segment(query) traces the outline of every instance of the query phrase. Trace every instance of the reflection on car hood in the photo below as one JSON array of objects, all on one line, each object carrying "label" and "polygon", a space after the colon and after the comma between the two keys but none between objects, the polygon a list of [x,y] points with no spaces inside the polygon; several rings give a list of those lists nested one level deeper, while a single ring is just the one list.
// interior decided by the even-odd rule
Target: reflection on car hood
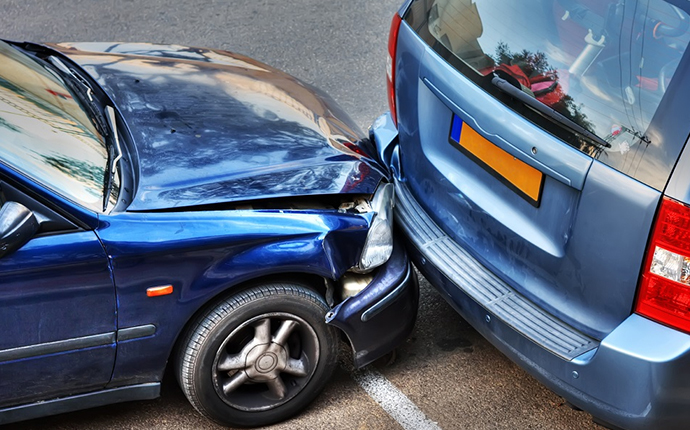
[{"label": "reflection on car hood", "polygon": [[286,74],[248,58],[222,51],[164,45],[97,43],[53,45],[79,64],[99,82],[112,98],[123,115],[131,132],[138,155],[139,171],[135,196],[128,210],[150,210],[288,196],[346,193],[372,193],[383,175],[352,145],[363,135],[329,97]]}]

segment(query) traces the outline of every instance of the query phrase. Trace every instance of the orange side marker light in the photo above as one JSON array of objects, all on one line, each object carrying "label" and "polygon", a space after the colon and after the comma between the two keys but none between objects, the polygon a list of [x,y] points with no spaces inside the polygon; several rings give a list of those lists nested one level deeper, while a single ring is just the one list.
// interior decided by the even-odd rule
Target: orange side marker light
[{"label": "orange side marker light", "polygon": [[151,287],[147,288],[146,292],[148,297],[153,297],[167,295],[172,294],[173,290],[173,286],[171,285],[165,285],[163,286]]}]

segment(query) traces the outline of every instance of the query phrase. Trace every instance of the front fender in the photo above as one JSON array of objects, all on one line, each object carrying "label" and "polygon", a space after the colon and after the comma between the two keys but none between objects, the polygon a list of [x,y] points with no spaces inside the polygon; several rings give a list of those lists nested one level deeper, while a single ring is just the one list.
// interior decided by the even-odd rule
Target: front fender
[{"label": "front fender", "polygon": [[[118,329],[148,325],[156,325],[156,332],[150,336],[118,342],[118,352],[111,386],[160,380],[176,338],[196,312],[220,294],[230,293],[234,287],[252,279],[283,273],[301,273],[317,275],[324,278],[336,279],[358,262],[371,219],[367,216],[339,213],[335,211],[296,211],[267,210],[263,211],[238,211],[120,214],[104,218],[97,232],[103,243],[110,259],[118,298]],[[147,297],[146,288],[172,284],[173,294],[157,297]]]},{"label": "front fender", "polygon": [[358,294],[347,299],[338,305],[327,315],[326,322],[342,330],[347,336],[352,346],[354,365],[359,368],[369,364],[392,350],[406,339],[412,331],[417,317],[419,294],[418,280],[401,242],[396,240],[393,253],[388,262],[375,270],[372,281]]}]

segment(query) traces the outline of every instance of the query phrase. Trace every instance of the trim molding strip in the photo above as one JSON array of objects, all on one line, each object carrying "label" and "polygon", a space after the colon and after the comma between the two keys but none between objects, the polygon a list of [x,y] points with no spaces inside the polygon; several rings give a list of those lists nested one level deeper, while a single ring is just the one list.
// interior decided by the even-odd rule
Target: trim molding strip
[{"label": "trim molding strip", "polygon": [[63,340],[50,342],[0,350],[0,363],[4,362],[69,351],[93,347],[110,345],[122,341],[135,339],[153,335],[156,331],[156,326],[152,324],[138,326],[121,329],[116,332],[91,335]]},{"label": "trim molding strip", "polygon": [[22,359],[44,355],[57,353],[86,348],[114,344],[116,338],[114,332],[111,332],[57,341],[31,345],[2,350],[0,350],[0,362]]},{"label": "trim molding strip", "polygon": [[150,336],[156,333],[157,327],[152,324],[148,324],[144,325],[126,328],[121,329],[117,331],[117,340],[118,342],[140,338]]}]

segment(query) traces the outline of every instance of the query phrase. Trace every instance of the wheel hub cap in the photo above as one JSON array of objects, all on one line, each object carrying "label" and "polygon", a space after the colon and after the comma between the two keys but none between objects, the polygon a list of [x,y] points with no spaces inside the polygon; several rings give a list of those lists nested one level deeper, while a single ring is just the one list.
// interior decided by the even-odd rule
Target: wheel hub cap
[{"label": "wheel hub cap", "polygon": [[276,378],[286,367],[288,356],[285,350],[281,345],[274,343],[256,345],[247,355],[245,366],[245,372],[250,379],[257,382],[261,382]]},{"label": "wheel hub cap", "polygon": [[[271,313],[255,317],[236,328],[226,339],[215,354],[213,379],[216,391],[223,401],[234,408],[246,411],[260,411],[276,408],[297,395],[309,382],[319,358],[319,340],[313,328],[298,316],[282,313]],[[235,345],[227,347],[238,339],[244,346]],[[258,384],[263,384],[266,388],[254,387]],[[245,384],[252,387],[243,391]]]},{"label": "wheel hub cap", "polygon": [[264,354],[257,360],[256,367],[259,372],[265,373],[269,372],[275,368],[278,362],[277,358],[275,354],[269,352]]}]

